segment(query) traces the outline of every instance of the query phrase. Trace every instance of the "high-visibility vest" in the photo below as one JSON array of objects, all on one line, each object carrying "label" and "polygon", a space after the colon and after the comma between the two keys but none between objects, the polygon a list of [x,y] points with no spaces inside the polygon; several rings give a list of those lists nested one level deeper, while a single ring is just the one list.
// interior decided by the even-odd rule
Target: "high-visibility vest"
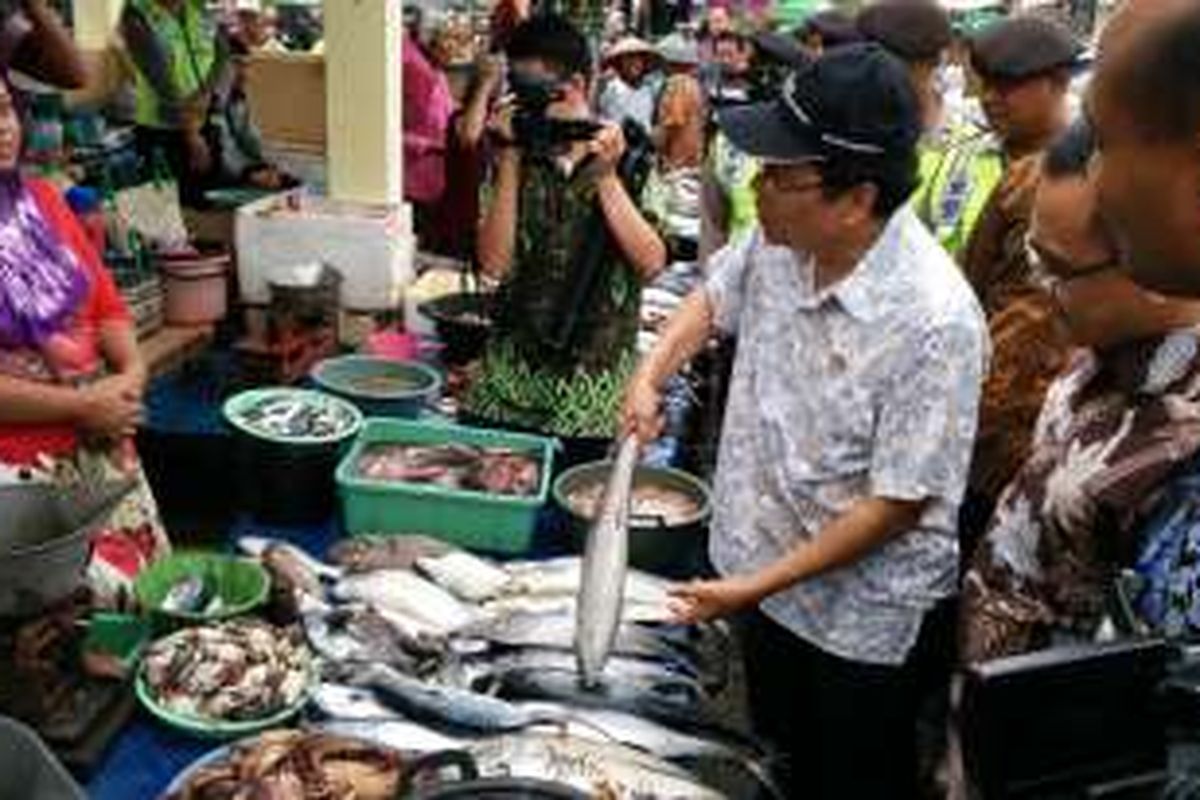
[{"label": "high-visibility vest", "polygon": [[727,238],[733,240],[752,229],[758,222],[755,181],[760,165],[756,159],[737,150],[723,133],[717,132],[712,142],[709,167],[718,184],[724,192],[728,203]]},{"label": "high-visibility vest", "polygon": [[[157,0],[129,0],[132,8],[141,14],[155,35],[164,57],[169,78],[175,86],[181,102],[193,97],[208,81],[217,59],[217,31],[215,21],[206,11],[204,0],[185,0],[181,14],[177,16],[161,6]],[[174,127],[164,113],[161,99],[145,75],[135,65],[136,120],[139,125],[159,128]]]},{"label": "high-visibility vest", "polygon": [[962,255],[992,193],[1000,183],[1004,174],[1004,158],[998,143],[992,134],[974,128],[948,136],[943,144],[923,145],[920,157],[920,184],[913,198],[913,208],[949,253],[958,260]]}]

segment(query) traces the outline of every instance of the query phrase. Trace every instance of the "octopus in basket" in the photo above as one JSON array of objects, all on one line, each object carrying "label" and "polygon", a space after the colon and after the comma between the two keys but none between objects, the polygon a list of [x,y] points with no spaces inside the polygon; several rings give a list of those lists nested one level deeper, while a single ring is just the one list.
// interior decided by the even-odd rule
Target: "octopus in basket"
[{"label": "octopus in basket", "polygon": [[180,788],[167,796],[166,800],[390,800],[398,795],[402,765],[399,755],[392,751],[354,740],[315,732],[282,730],[269,732],[249,742],[235,745],[227,757],[196,770]]}]

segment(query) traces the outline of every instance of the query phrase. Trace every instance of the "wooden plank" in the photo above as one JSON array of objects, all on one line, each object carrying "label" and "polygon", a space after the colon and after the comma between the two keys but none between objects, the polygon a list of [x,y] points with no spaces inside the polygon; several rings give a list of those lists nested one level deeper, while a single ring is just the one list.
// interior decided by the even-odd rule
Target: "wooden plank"
[{"label": "wooden plank", "polygon": [[139,342],[139,347],[149,375],[153,377],[166,373],[202,352],[212,341],[214,334],[213,325],[188,327],[166,327]]}]

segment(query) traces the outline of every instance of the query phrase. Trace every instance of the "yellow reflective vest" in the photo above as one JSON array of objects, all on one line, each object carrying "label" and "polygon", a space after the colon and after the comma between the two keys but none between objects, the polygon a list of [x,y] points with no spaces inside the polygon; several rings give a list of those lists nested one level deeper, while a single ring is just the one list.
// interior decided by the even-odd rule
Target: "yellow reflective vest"
[{"label": "yellow reflective vest", "polygon": [[166,79],[174,86],[176,97],[169,100],[162,98],[149,78],[139,67],[134,67],[136,99],[136,121],[139,125],[158,128],[173,128],[177,126],[176,118],[181,108],[164,108],[164,102],[174,102],[181,106],[206,86],[217,61],[217,33],[215,21],[206,10],[204,0],[185,0],[181,13],[177,16],[161,6],[157,0],[128,0],[130,7],[141,15],[153,33],[159,48]]},{"label": "yellow reflective vest", "polygon": [[1003,178],[1005,167],[1003,153],[996,138],[989,132],[970,126],[953,132],[936,142],[924,144],[920,154],[920,184],[913,198],[913,209],[955,260],[961,260],[971,235],[991,195]]}]

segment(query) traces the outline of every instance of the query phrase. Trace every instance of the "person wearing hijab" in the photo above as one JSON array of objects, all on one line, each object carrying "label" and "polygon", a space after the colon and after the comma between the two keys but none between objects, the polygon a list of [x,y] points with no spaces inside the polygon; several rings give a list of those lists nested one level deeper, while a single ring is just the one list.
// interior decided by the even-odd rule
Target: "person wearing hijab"
[{"label": "person wearing hijab", "polygon": [[105,605],[121,605],[138,570],[170,549],[153,502],[131,441],[142,414],[141,401],[147,377],[129,314],[104,264],[55,188],[49,182],[23,179],[18,169],[23,130],[11,90],[0,82],[0,486],[42,484],[91,486],[131,481],[135,487],[93,537],[89,577],[95,599]]}]

